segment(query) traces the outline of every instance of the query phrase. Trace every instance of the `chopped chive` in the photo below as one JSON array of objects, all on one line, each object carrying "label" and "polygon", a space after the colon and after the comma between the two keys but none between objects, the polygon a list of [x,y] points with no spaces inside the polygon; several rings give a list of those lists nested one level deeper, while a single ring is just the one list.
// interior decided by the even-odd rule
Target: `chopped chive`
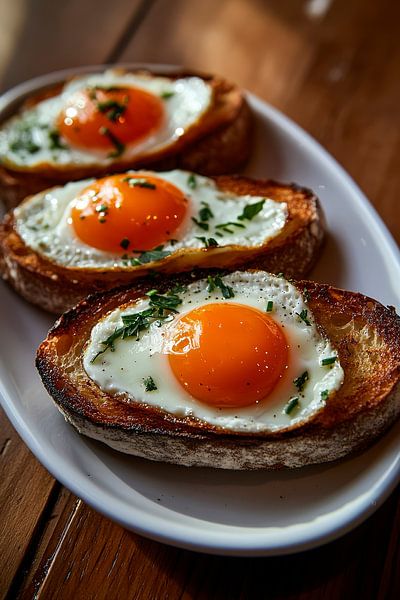
[{"label": "chopped chive", "polygon": [[192,172],[187,179],[187,184],[189,188],[194,189],[197,187],[197,181],[195,176]]},{"label": "chopped chive", "polygon": [[273,309],[273,301],[268,301],[266,309],[266,312],[271,312]]},{"label": "chopped chive", "polygon": [[326,401],[328,399],[329,395],[329,391],[328,390],[325,390],[321,391],[321,400]]},{"label": "chopped chive", "polygon": [[217,247],[218,246],[218,242],[213,238],[208,238],[201,236],[195,236],[196,238],[203,242],[204,246],[207,248],[213,247]]},{"label": "chopped chive", "polygon": [[209,229],[209,227],[208,223],[199,221],[199,220],[194,217],[191,217],[191,219],[197,226],[206,231],[210,230]]},{"label": "chopped chive", "polygon": [[220,276],[214,276],[209,275],[207,279],[208,283],[207,290],[209,292],[213,292],[217,287],[221,290],[222,294],[225,299],[233,298],[235,295],[232,287],[225,284]]},{"label": "chopped chive", "polygon": [[297,397],[292,397],[286,405],[284,409],[284,412],[288,415],[297,407],[299,406],[299,398]]},{"label": "chopped chive", "polygon": [[107,137],[115,147],[115,150],[108,155],[109,158],[116,158],[122,155],[125,149],[125,145],[106,127],[101,127],[99,131],[101,135],[103,135]]},{"label": "chopped chive", "polygon": [[161,93],[160,96],[163,99],[168,99],[174,96],[175,94],[175,92],[173,91],[165,91]]},{"label": "chopped chive", "polygon": [[336,362],[337,358],[337,356],[333,356],[331,357],[325,358],[321,360],[321,365],[324,366],[330,365]]},{"label": "chopped chive", "polygon": [[301,309],[303,310],[299,313],[296,313],[299,317],[307,326],[311,326],[311,324],[307,316],[308,315],[308,311],[305,309]]},{"label": "chopped chive", "polygon": [[299,377],[293,380],[294,385],[295,385],[299,392],[301,392],[303,389],[306,382],[307,380],[308,382],[309,376],[308,371],[304,371]]}]

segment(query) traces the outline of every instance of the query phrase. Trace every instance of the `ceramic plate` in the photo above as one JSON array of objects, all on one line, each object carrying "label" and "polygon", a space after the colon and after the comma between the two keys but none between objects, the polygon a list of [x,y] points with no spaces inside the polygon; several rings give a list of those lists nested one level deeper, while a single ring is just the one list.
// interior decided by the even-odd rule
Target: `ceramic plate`
[{"label": "ceramic plate", "polygon": [[[122,455],[101,444],[79,436],[64,420],[43,388],[33,364],[35,349],[52,323],[52,318],[24,302],[5,285],[0,285],[0,322],[1,338],[0,391],[4,408],[18,432],[35,455],[56,478],[97,510],[125,527],[150,538],[188,549],[229,555],[274,555],[294,552],[314,547],[340,536],[361,522],[383,502],[399,480],[400,468],[399,434],[400,423],[366,453],[336,464],[306,468],[292,472],[239,472],[177,467]],[[312,278],[373,296],[383,303],[398,306],[400,295],[400,262],[397,247],[377,214],[352,180],[325,150],[285,116],[250,94],[249,99],[256,116],[256,149],[247,172],[253,176],[270,177],[286,182],[294,181],[314,189],[320,198],[326,214],[329,231],[328,240]],[[0,107],[3,117],[19,98],[36,89],[62,79],[68,71],[36,79],[9,92],[0,99]]]}]

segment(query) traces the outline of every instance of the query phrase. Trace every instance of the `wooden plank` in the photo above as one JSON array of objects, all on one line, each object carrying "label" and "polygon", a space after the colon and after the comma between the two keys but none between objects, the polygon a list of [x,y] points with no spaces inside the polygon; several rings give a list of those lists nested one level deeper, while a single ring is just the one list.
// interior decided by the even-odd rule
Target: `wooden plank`
[{"label": "wooden plank", "polygon": [[121,59],[182,64],[190,67],[218,72],[253,91],[285,112],[320,141],[344,166],[362,187],[379,211],[395,238],[400,242],[400,212],[397,207],[398,179],[397,171],[400,123],[400,77],[400,53],[398,43],[398,23],[400,16],[400,4],[385,0],[379,3],[341,0],[326,4],[330,10],[318,17],[310,15],[310,2],[297,3],[273,1],[265,3],[255,0],[222,0],[217,5],[211,0],[193,1],[177,0],[172,4],[166,0],[161,0],[154,5],[145,22],[123,54]]},{"label": "wooden plank", "polygon": [[55,70],[89,64],[105,63],[120,41],[121,37],[130,26],[134,17],[143,7],[145,0],[115,0],[111,3],[107,0],[70,0],[66,2],[55,2],[51,0],[20,0],[11,2],[1,0],[1,11],[2,21],[0,28],[0,88],[5,89],[32,77]]},{"label": "wooden plank", "polygon": [[[148,598],[154,600],[167,598],[198,599],[220,598],[227,599],[259,597],[260,590],[264,590],[267,598],[297,598],[319,600],[323,596],[329,598],[361,597],[366,600],[377,598],[378,590],[388,586],[396,572],[389,573],[386,583],[380,577],[385,561],[391,523],[399,503],[400,493],[400,488],[377,513],[354,532],[324,547],[304,553],[285,557],[247,559],[216,557],[181,550],[146,540],[125,530],[102,517],[80,502],[62,535],[63,543],[59,544],[60,530],[55,531],[32,586],[25,589],[20,598],[31,598],[34,591],[38,599],[57,598],[63,599],[95,597],[99,600],[109,598]],[[42,571],[43,565],[47,565],[44,576]]]},{"label": "wooden plank", "polygon": [[47,505],[52,492],[55,487],[55,481],[50,475],[37,461],[20,439],[0,409],[1,413],[0,438],[0,554],[1,559],[0,580],[0,598],[4,598],[9,587],[32,540],[39,525],[40,517]]}]

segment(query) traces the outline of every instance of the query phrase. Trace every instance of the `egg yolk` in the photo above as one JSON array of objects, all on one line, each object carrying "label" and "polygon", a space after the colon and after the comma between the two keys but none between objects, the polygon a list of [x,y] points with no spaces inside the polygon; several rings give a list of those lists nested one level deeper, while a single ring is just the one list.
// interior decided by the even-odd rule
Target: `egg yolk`
[{"label": "egg yolk", "polygon": [[77,196],[71,211],[70,222],[76,234],[84,243],[101,250],[119,253],[134,251],[150,250],[172,239],[186,216],[188,202],[182,191],[167,181],[151,176],[135,174],[120,174],[97,180],[85,189]]},{"label": "egg yolk", "polygon": [[283,375],[288,363],[288,348],[285,336],[280,326],[268,315],[254,308],[233,303],[215,303],[195,309],[181,317],[173,329],[168,358],[172,370],[179,383],[195,398],[209,405],[222,408],[248,406],[259,402],[269,395]]},{"label": "egg yolk", "polygon": [[141,89],[133,88],[98,88],[94,87],[74,93],[59,115],[57,124],[60,133],[71,145],[86,149],[108,150],[115,156],[121,154],[125,145],[136,142],[149,135],[160,127],[164,114],[163,102],[158,97]]}]

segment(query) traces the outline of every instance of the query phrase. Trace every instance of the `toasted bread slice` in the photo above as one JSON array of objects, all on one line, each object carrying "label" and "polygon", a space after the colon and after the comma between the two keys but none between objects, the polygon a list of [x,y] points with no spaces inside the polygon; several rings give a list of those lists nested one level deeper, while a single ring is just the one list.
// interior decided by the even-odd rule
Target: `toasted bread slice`
[{"label": "toasted bread slice", "polygon": [[[207,175],[215,175],[235,172],[243,166],[249,157],[252,143],[251,113],[243,92],[234,84],[220,77],[208,74],[182,71],[172,74],[159,71],[150,75],[165,75],[172,79],[184,77],[200,77],[211,87],[212,93],[211,103],[207,111],[170,146],[129,159],[117,158],[105,166],[96,165],[96,156],[88,167],[74,162],[60,164],[42,162],[29,168],[16,164],[6,155],[0,157],[0,196],[7,208],[12,208],[27,196],[48,188],[71,181],[94,177],[100,177],[110,173],[122,172],[128,169],[149,167],[155,170],[181,168]],[[19,111],[31,107],[42,100],[60,94],[60,84],[51,89],[41,90],[26,101]],[[140,70],[131,73],[144,73]],[[118,73],[125,72],[119,68]]]},{"label": "toasted bread slice", "polygon": [[[328,337],[337,351],[344,376],[343,386],[326,401],[325,406],[305,422],[284,431],[251,433],[240,431],[228,431],[190,416],[177,416],[131,399],[127,402],[100,389],[88,376],[83,368],[82,355],[95,324],[112,310],[142,297],[154,284],[150,281],[126,288],[92,296],[61,317],[37,351],[37,366],[45,386],[63,415],[79,432],[103,442],[120,451],[158,461],[170,462],[187,466],[206,466],[230,469],[273,469],[301,467],[310,464],[334,461],[368,446],[383,434],[400,414],[400,321],[393,308],[386,308],[376,301],[362,295],[307,281],[298,281],[297,288],[307,290],[308,305],[322,334]],[[194,280],[192,276],[185,275],[169,279],[159,286],[160,293],[177,284],[186,284]]]},{"label": "toasted bread slice", "polygon": [[62,266],[37,253],[25,244],[16,230],[13,212],[9,212],[0,226],[0,273],[25,299],[55,314],[59,314],[72,306],[88,294],[124,285],[149,274],[171,274],[188,271],[197,268],[216,268],[233,269],[240,266],[257,266],[274,273],[283,272],[289,277],[301,278],[310,270],[316,260],[324,235],[324,217],[317,197],[309,190],[293,184],[287,185],[265,180],[255,180],[238,176],[221,176],[213,178],[220,190],[242,195],[264,196],[277,201],[287,203],[288,217],[284,227],[278,235],[257,246],[230,245],[207,248],[180,248],[161,260],[142,265],[106,268],[83,268]]}]

